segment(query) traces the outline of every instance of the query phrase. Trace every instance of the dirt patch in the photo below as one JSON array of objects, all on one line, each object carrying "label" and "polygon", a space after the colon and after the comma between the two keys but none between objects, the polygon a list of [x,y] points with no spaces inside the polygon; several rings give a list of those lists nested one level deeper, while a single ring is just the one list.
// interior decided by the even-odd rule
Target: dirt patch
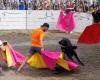
[{"label": "dirt patch", "polygon": [[[28,68],[30,67],[26,65],[23,69],[19,74],[15,74],[14,70],[10,70],[4,71],[4,75],[1,75],[0,73],[0,80],[7,80],[5,79],[10,80],[100,80],[100,75],[99,77],[100,73],[100,44],[90,45],[86,45],[78,44],[78,47],[77,52],[79,55],[79,56],[84,63],[85,65],[84,67],[80,66],[77,70],[70,72],[67,71],[60,74],[56,75],[53,74],[52,71],[45,69],[38,69]],[[15,49],[22,53],[23,55],[27,55],[26,54],[28,51],[30,47],[31,43],[30,40],[31,42],[31,34],[30,32],[32,31],[20,31],[16,30],[18,31],[8,31],[10,32],[4,31],[5,32],[0,31],[0,39],[2,40],[6,40],[13,45]],[[60,46],[58,45],[58,41],[63,37],[67,37],[71,39],[73,42],[73,40],[77,40],[80,35],[80,33],[74,33],[70,34],[70,35],[66,33],[52,32],[47,32],[47,34],[45,40],[44,39],[45,44],[45,48],[50,51],[60,51]]]}]

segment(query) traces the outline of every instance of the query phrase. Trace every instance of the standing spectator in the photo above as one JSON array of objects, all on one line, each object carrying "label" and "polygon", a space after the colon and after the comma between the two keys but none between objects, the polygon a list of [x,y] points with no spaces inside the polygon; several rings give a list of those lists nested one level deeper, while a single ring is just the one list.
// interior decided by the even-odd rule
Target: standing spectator
[{"label": "standing spectator", "polygon": [[57,0],[57,7],[59,11],[60,8],[61,0]]},{"label": "standing spectator", "polygon": [[84,1],[84,12],[88,12],[89,10],[89,9],[87,1]]},{"label": "standing spectator", "polygon": [[37,10],[39,9],[40,4],[40,0],[35,0],[34,5],[35,5]]},{"label": "standing spectator", "polygon": [[25,6],[24,2],[20,1],[19,4],[18,9],[21,10],[25,10]]},{"label": "standing spectator", "polygon": [[27,4],[28,4],[28,8],[29,10],[33,10],[33,2],[30,0],[29,0]]},{"label": "standing spectator", "polygon": [[47,0],[47,9],[51,9],[51,0]]},{"label": "standing spectator", "polygon": [[11,10],[10,2],[7,2],[7,9],[6,7],[7,10]]},{"label": "standing spectator", "polygon": [[91,7],[95,8],[95,6],[99,6],[98,2],[93,1],[93,5],[92,3]]},{"label": "standing spectator", "polygon": [[54,10],[58,9],[57,8],[57,0],[52,0],[53,11]]},{"label": "standing spectator", "polygon": [[17,10],[18,4],[15,0],[14,2],[11,2],[11,9],[13,10]]},{"label": "standing spectator", "polygon": [[5,8],[4,4],[1,2],[0,5],[0,10],[4,10]]},{"label": "standing spectator", "polygon": [[79,12],[83,12],[84,10],[84,2],[82,1],[80,1],[79,6]]},{"label": "standing spectator", "polygon": [[34,0],[34,2],[32,2],[33,8],[35,10],[36,10],[39,4],[39,0]]},{"label": "standing spectator", "polygon": [[28,1],[24,0],[24,4],[25,10],[28,10]]},{"label": "standing spectator", "polygon": [[3,0],[3,3],[6,10],[7,8],[7,1],[5,0]]},{"label": "standing spectator", "polygon": [[62,3],[64,7],[65,8],[67,4],[67,0],[62,0]]},{"label": "standing spectator", "polygon": [[100,14],[100,6],[96,6],[95,9],[96,7],[96,12]]}]

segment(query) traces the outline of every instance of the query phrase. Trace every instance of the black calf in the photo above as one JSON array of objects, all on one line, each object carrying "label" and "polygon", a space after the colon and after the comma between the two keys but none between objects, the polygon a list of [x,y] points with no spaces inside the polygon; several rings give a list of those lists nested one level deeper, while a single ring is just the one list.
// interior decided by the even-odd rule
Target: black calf
[{"label": "black calf", "polygon": [[61,49],[64,54],[68,56],[67,57],[71,60],[74,61],[73,59],[73,55],[81,65],[84,66],[84,65],[79,58],[76,52],[75,51],[77,48],[77,46],[73,46],[70,40],[65,38],[64,38],[60,41],[59,42],[60,46],[61,44]]}]

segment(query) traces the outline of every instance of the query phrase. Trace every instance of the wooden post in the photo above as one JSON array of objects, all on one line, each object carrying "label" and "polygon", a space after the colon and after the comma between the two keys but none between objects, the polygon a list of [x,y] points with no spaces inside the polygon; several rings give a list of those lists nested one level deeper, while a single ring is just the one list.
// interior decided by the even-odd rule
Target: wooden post
[{"label": "wooden post", "polygon": [[[27,21],[28,17],[28,10],[26,10],[26,31],[28,27],[28,19]],[[27,8],[29,5],[28,4],[28,0],[26,0],[26,2]]]}]

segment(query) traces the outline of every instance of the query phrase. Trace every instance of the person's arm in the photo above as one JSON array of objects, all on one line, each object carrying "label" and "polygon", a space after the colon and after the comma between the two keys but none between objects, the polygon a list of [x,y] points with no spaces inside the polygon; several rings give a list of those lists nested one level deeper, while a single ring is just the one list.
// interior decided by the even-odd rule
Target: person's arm
[{"label": "person's arm", "polygon": [[44,50],[44,44],[43,40],[44,38],[44,34],[41,34],[40,39],[41,45],[41,49]]},{"label": "person's arm", "polygon": [[42,49],[44,47],[43,42],[43,37],[40,38],[41,44]]}]

